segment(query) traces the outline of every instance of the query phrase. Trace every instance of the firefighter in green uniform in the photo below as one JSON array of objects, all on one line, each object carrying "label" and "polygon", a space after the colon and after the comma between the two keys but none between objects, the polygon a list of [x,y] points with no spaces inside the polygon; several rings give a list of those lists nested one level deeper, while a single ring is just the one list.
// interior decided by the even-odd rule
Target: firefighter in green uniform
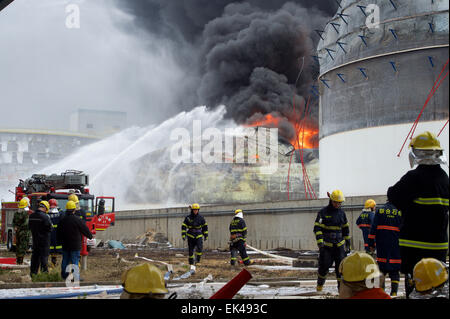
[{"label": "firefighter in green uniform", "polygon": [[30,232],[28,224],[28,205],[29,205],[27,200],[23,198],[19,203],[19,208],[15,213],[13,219],[13,226],[15,230],[16,240],[16,264],[23,264],[23,259],[27,251],[30,239]]}]

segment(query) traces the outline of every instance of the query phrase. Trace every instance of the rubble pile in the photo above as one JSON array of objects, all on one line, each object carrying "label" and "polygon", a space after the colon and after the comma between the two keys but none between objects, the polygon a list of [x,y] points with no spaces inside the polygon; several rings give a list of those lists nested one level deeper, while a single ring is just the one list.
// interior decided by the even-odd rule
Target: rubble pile
[{"label": "rubble pile", "polygon": [[145,233],[138,236],[134,239],[124,239],[117,241],[109,240],[108,243],[113,243],[114,247],[109,246],[109,248],[122,248],[118,246],[123,246],[122,249],[131,248],[147,248],[158,249],[171,248],[172,246],[168,240],[168,239],[163,233],[157,232],[153,230],[148,230]]}]

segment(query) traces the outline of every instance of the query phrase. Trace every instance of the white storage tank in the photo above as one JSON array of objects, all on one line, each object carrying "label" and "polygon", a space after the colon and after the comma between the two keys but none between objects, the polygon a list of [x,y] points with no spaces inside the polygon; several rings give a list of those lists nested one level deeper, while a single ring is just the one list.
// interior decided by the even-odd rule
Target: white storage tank
[{"label": "white storage tank", "polygon": [[[371,195],[385,195],[388,187],[392,185],[410,169],[408,158],[408,139],[400,155],[398,155],[404,141],[427,99],[429,93],[439,76],[443,81],[426,107],[415,130],[415,135],[427,130],[437,135],[449,119],[449,78],[444,78],[449,66],[441,73],[449,55],[449,0],[370,0],[364,1],[342,0],[336,14],[322,30],[317,30],[321,37],[317,50],[317,56],[320,64],[319,89],[320,95],[319,134],[320,176],[320,197],[325,197],[327,192],[337,188],[342,190],[346,196]],[[449,124],[446,125],[439,137],[448,159],[449,153]],[[443,168],[448,172],[448,166]]]}]

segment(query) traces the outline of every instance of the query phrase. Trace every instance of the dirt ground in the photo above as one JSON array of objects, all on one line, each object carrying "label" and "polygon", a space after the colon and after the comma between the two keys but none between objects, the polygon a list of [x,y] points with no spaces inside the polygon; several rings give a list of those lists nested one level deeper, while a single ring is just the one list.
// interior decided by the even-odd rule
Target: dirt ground
[{"label": "dirt ground", "polygon": [[[87,260],[87,270],[81,270],[82,282],[102,283],[107,282],[120,282],[122,273],[129,268],[149,261],[134,257],[137,253],[139,257],[162,261],[172,265],[174,272],[171,279],[183,274],[189,270],[187,254],[187,249],[157,249],[147,248],[139,249],[133,248],[121,249],[93,248],[90,253]],[[188,280],[193,282],[201,280],[211,274],[214,281],[229,281],[245,267],[241,264],[232,267],[229,263],[230,253],[225,251],[207,251],[203,255],[201,263],[196,266],[196,272]],[[316,275],[316,270],[300,269],[260,269],[250,265],[247,269],[252,275],[252,280],[274,280],[278,278],[305,279],[314,279]],[[29,268],[23,269],[0,269],[0,284],[32,282],[29,276]],[[255,265],[285,265],[263,255],[257,254],[249,254],[250,258],[256,260]],[[297,252],[289,250],[278,250],[275,254],[292,257],[298,256]],[[14,253],[1,250],[0,257],[15,257]],[[50,272],[60,272],[61,255],[55,268],[50,268]],[[164,273],[168,270],[163,264],[155,263]],[[31,254],[25,255],[25,261],[30,260]]]}]

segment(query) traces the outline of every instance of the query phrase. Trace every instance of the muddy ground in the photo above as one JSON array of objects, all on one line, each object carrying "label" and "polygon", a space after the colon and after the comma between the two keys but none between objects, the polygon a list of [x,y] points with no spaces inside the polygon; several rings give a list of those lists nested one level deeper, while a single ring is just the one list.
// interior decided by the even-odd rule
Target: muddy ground
[{"label": "muddy ground", "polygon": [[[137,253],[139,257],[162,261],[171,264],[174,272],[171,279],[183,274],[189,270],[187,254],[187,249],[153,249],[148,247],[140,249],[133,248],[121,249],[97,248],[92,249],[87,260],[87,270],[81,270],[82,283],[119,283],[123,272],[130,267],[149,261],[134,257]],[[214,250],[210,251],[206,250],[200,264],[196,265],[196,272],[188,279],[193,282],[199,281],[211,274],[214,281],[229,281],[245,267],[241,264],[232,267],[229,262],[230,258],[229,252]],[[293,269],[259,269],[255,265],[267,265],[271,266],[280,265],[286,265],[260,254],[250,252],[249,256],[257,262],[247,268],[252,275],[252,280],[277,279],[316,279],[316,270],[303,268]],[[0,269],[0,284],[4,285],[31,282],[29,275],[29,268],[23,269]],[[279,256],[297,257],[301,252],[283,249],[272,251]],[[15,257],[14,253],[1,249],[0,256],[5,257]],[[50,268],[50,272],[60,272],[61,255],[59,256],[56,268]],[[163,265],[154,263],[165,273],[168,269]],[[30,260],[31,254],[25,255],[25,261]]]}]

